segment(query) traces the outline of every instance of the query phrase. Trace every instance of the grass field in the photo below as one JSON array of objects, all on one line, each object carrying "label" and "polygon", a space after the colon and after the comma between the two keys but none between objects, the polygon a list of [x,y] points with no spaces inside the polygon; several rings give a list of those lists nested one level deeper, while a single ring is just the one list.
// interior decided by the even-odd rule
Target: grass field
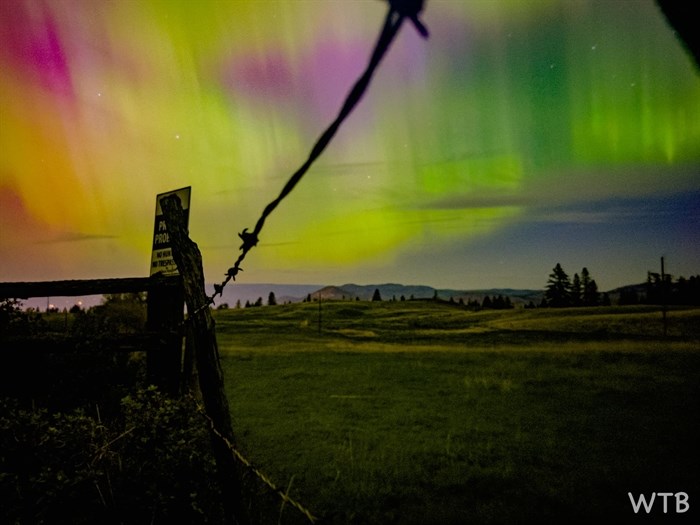
[{"label": "grass field", "polygon": [[[691,523],[699,515],[693,498],[700,494],[700,467],[697,450],[700,439],[700,309],[671,309],[665,338],[659,309],[644,307],[552,310],[548,309],[470,312],[444,302],[323,302],[319,332],[319,307],[317,303],[216,311],[217,333],[239,447],[255,464],[327,523],[387,524],[586,523],[656,523],[664,519]],[[690,510],[676,515],[672,497],[665,515],[660,499],[649,515],[634,513],[627,493],[686,492],[690,497]],[[262,520],[271,523],[305,523],[299,512],[272,499],[274,506]]]}]

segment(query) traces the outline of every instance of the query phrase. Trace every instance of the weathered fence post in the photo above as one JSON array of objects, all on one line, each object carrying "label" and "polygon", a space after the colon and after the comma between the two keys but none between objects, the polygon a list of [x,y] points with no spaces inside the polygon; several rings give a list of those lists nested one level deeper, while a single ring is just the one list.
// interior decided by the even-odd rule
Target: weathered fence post
[{"label": "weathered fence post", "polygon": [[[215,329],[215,324],[210,312],[209,301],[205,291],[205,285],[201,254],[196,244],[189,238],[180,201],[176,195],[171,195],[161,198],[160,203],[164,214],[172,248],[172,254],[182,278],[196,360],[200,389],[206,413],[212,421],[215,429],[232,444],[234,440],[229,407],[224,388],[223,372],[220,365]],[[241,495],[241,475],[232,453],[224,440],[212,432],[212,445],[222,490],[222,498],[227,523],[244,523],[248,521]]]}]

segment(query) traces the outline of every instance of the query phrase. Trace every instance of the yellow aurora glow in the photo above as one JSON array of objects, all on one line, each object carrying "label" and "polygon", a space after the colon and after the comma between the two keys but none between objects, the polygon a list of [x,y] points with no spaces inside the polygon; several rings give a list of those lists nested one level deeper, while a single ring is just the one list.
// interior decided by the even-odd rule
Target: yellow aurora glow
[{"label": "yellow aurora glow", "polygon": [[[192,185],[191,237],[202,247],[207,275],[216,281],[237,256],[237,231],[253,226],[260,212],[304,159],[366,63],[387,8],[385,2],[371,1],[89,1],[9,0],[0,6],[0,228],[0,280],[146,275],[148,267],[155,194]],[[533,202],[580,202],[582,185],[600,185],[610,172],[619,178],[597,196],[625,198],[641,167],[664,175],[631,192],[636,197],[671,187],[678,191],[698,190],[697,167],[700,160],[700,80],[652,1],[462,2],[431,0],[423,15],[432,37],[423,41],[410,26],[403,28],[361,104],[318,163],[267,222],[259,246],[245,266],[245,280],[321,280],[382,265],[386,270],[409,254],[484,239],[529,217]],[[406,280],[426,280],[419,274],[412,276],[402,270]]]}]

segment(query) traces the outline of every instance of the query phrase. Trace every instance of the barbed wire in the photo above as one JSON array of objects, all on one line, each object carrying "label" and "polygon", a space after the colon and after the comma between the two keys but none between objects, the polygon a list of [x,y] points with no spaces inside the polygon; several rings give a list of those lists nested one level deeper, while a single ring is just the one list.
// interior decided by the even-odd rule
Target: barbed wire
[{"label": "barbed wire", "polygon": [[[366,91],[373,75],[405,19],[409,19],[424,38],[428,37],[428,31],[418,18],[423,7],[423,0],[388,0],[389,7],[383,27],[366,68],[348,94],[336,118],[325,130],[314,145],[307,159],[288,180],[277,197],[264,208],[252,232],[245,228],[238,235],[242,241],[240,248],[241,252],[232,267],[228,270],[222,283],[214,285],[214,292],[204,303],[189,314],[187,319],[182,321],[181,326],[186,324],[191,320],[193,315],[209,307],[214,301],[217,295],[222,295],[224,287],[242,271],[241,264],[250,250],[258,244],[260,234],[267,218],[291,192],[326,148],[342,124],[359,102]],[[212,433],[222,440],[233,456],[237,460],[247,468],[264,484],[282,499],[281,512],[285,504],[293,506],[313,524],[320,520],[310,510],[289,496],[289,486],[286,492],[276,486],[272,480],[246,458],[225,435],[218,430],[214,421],[207,413],[205,408],[192,395],[188,394],[200,414],[206,419]]]},{"label": "barbed wire", "polygon": [[211,417],[207,414],[205,409],[190,393],[188,396],[194,404],[197,410],[205,419],[208,422],[211,432],[221,439],[236,459],[247,468],[264,484],[280,497],[284,504],[290,504],[306,517],[312,524],[317,522],[319,518],[312,514],[312,512],[303,505],[288,495],[289,489],[285,491],[276,486],[274,482],[264,473],[250,462],[235,446],[230,440],[217,429],[215,424]]},{"label": "barbed wire", "polygon": [[242,271],[241,264],[250,250],[258,244],[259,236],[268,217],[295,187],[330,142],[342,124],[360,101],[368,87],[373,75],[405,19],[411,20],[422,37],[427,38],[428,31],[418,18],[423,7],[423,0],[389,0],[389,9],[383,27],[370,58],[369,63],[348,94],[336,118],[325,130],[314,145],[306,161],[292,174],[278,196],[265,207],[252,232],[245,228],[238,235],[242,242],[239,255],[233,266],[229,268],[221,284],[215,284],[213,293],[205,304],[199,307],[197,311],[208,307],[213,304],[217,295],[222,296],[224,287]]}]

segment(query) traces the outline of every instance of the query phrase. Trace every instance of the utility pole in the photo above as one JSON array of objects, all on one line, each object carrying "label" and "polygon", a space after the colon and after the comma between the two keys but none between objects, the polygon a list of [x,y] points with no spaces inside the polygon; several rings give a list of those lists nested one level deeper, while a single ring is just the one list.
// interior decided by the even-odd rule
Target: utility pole
[{"label": "utility pole", "polygon": [[668,329],[667,312],[667,287],[665,271],[665,266],[664,255],[661,258],[661,294],[662,310],[663,330],[663,334],[666,338]]}]

